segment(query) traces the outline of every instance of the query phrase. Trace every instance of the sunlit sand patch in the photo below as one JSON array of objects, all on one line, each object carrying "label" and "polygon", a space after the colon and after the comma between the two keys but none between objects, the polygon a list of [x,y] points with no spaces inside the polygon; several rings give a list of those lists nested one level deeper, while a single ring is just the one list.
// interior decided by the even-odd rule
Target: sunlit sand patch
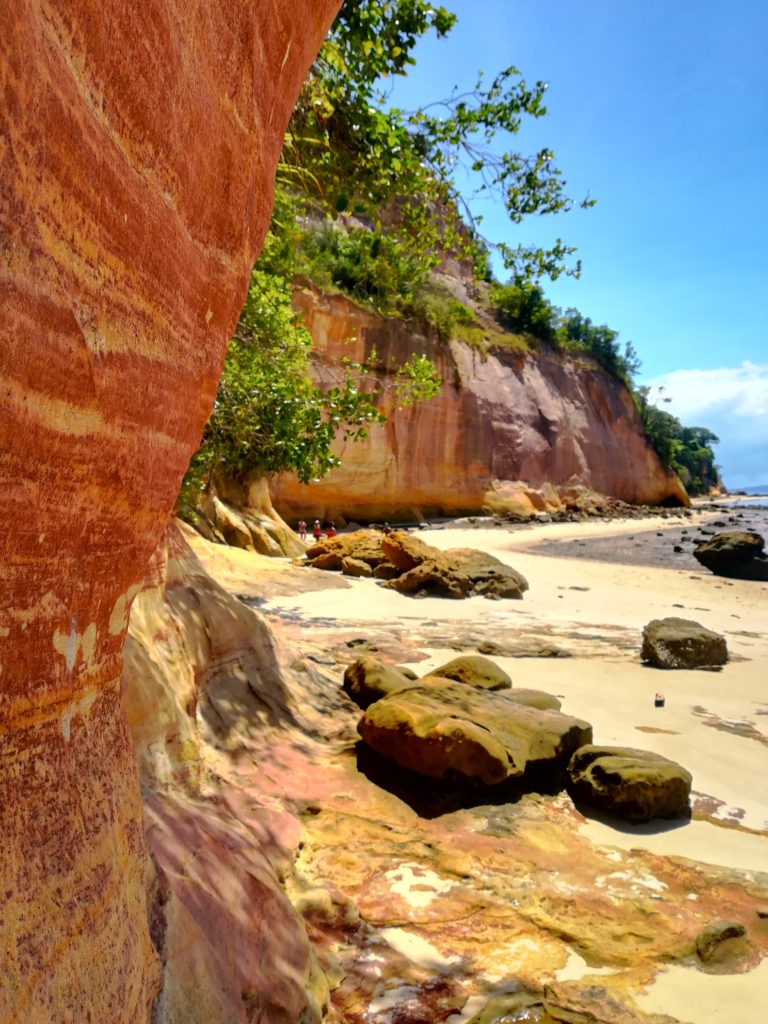
[{"label": "sunlit sand patch", "polygon": [[453,888],[455,883],[442,878],[434,872],[416,863],[404,863],[386,873],[385,876],[391,884],[391,891],[402,898],[412,907],[416,909],[421,909],[429,905],[437,896],[448,892]]},{"label": "sunlit sand patch", "polygon": [[655,822],[629,829],[617,829],[596,820],[587,820],[578,830],[597,846],[614,847],[627,851],[640,848],[655,854],[683,857],[704,863],[735,868],[739,870],[765,872],[768,868],[768,835],[749,833],[721,827],[708,822],[690,821],[677,827],[664,827],[664,823]]},{"label": "sunlit sand patch", "polygon": [[379,934],[394,950],[406,959],[426,969],[442,972],[450,970],[453,965],[461,962],[461,957],[454,955],[445,955],[435,946],[423,937],[405,929],[396,927],[380,929]]},{"label": "sunlit sand patch", "polygon": [[663,1014],[676,1018],[684,1024],[764,1024],[766,1017],[766,995],[768,991],[768,958],[747,974],[729,975],[706,974],[690,967],[672,966],[658,975],[652,985],[643,993],[635,997],[638,1007],[645,1012]]},{"label": "sunlit sand patch", "polygon": [[559,982],[572,981],[578,981],[586,977],[619,973],[616,968],[606,967],[591,967],[584,958],[571,949],[565,966],[554,973],[555,980]]}]

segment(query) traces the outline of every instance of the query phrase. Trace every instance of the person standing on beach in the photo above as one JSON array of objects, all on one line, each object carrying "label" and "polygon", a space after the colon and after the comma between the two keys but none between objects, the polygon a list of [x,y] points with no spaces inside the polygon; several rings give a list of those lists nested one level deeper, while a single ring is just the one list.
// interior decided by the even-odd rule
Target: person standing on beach
[{"label": "person standing on beach", "polygon": [[334,521],[330,521],[326,529],[326,537],[329,538],[335,537],[337,534]]},{"label": "person standing on beach", "polygon": [[299,538],[302,542],[306,542],[307,534],[307,523],[302,519],[299,520],[297,530]]},{"label": "person standing on beach", "polygon": [[316,519],[313,524],[312,533],[314,538],[316,542],[319,542],[322,537],[322,531],[320,521]]}]

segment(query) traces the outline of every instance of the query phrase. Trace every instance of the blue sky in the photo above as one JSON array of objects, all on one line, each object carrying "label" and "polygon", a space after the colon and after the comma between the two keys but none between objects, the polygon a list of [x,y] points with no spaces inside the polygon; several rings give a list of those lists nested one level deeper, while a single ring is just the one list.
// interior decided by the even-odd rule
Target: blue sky
[{"label": "blue sky", "polygon": [[561,279],[545,286],[549,299],[563,307],[575,306],[597,323],[607,323],[635,345],[644,363],[639,382],[664,385],[672,402],[667,407],[687,423],[709,427],[721,436],[718,458],[730,487],[768,483],[768,59],[768,1],[736,0],[729,4],[707,0],[664,0],[442,0],[460,19],[448,40],[423,40],[417,52],[417,66],[392,94],[399,105],[410,107],[448,95],[453,85],[470,88],[480,67],[490,74],[513,63],[529,81],[547,80],[548,117],[526,124],[510,144],[526,154],[547,145],[554,150],[572,196],[580,198],[589,192],[599,203],[591,210],[534,219],[514,227],[505,222],[501,206],[483,204],[483,231],[493,240],[549,244],[558,236],[577,247],[583,266],[581,280]]}]

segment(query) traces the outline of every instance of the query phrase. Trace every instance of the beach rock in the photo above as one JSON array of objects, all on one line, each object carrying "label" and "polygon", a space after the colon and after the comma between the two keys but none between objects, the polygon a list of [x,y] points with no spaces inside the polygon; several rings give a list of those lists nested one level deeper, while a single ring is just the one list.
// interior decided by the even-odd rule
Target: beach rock
[{"label": "beach rock", "polygon": [[398,567],[387,561],[385,561],[378,564],[375,568],[373,574],[375,578],[383,580],[391,580],[400,575],[401,571]]},{"label": "beach rock", "polygon": [[572,658],[572,652],[565,648],[550,644],[506,644],[487,640],[476,644],[478,652],[482,654],[513,658]]},{"label": "beach rock", "polygon": [[515,703],[541,710],[560,710],[562,705],[560,700],[556,696],[541,690],[517,687],[515,687],[505,692],[504,696]]},{"label": "beach rock", "polygon": [[523,989],[516,991],[493,996],[480,1011],[469,1020],[466,1024],[506,1024],[506,1022],[533,1022],[533,1024],[595,1024],[596,1019],[592,1013],[575,1011],[566,1005],[567,1000],[561,1002],[549,994]]},{"label": "beach rock", "polygon": [[479,655],[466,655],[454,659],[430,672],[429,674],[479,688],[493,691],[510,688],[512,684],[511,678],[506,672],[489,659]]},{"label": "beach rock", "polygon": [[413,681],[397,668],[373,657],[363,657],[355,660],[345,670],[343,680],[343,689],[354,702],[362,709],[366,709],[373,703],[390,694],[413,685]]},{"label": "beach rock", "polygon": [[398,664],[397,668],[399,672],[400,672],[407,678],[414,681],[418,680],[419,678],[418,674],[411,668],[407,666],[399,665]]},{"label": "beach rock", "polygon": [[344,575],[355,577],[369,578],[373,576],[373,570],[369,564],[361,559],[349,556],[345,556],[341,561],[341,570]]},{"label": "beach rock", "polygon": [[569,789],[575,801],[588,804],[618,817],[634,822],[642,822],[657,818],[672,818],[681,816],[688,810],[692,778],[690,773],[677,763],[652,752],[630,748],[589,745],[576,750],[568,766]]},{"label": "beach rock", "polygon": [[696,952],[699,959],[706,964],[721,963],[730,959],[740,959],[747,943],[735,941],[744,939],[746,932],[745,926],[739,922],[731,921],[715,921],[705,927],[696,938]]},{"label": "beach rock", "polygon": [[488,554],[470,549],[451,549],[443,552],[430,548],[431,553],[415,566],[389,582],[388,586],[403,593],[416,593],[421,591],[454,598],[480,595],[491,598],[503,598],[520,599],[529,585],[520,573]]},{"label": "beach rock", "polygon": [[361,531],[323,540],[309,548],[306,553],[306,564],[325,570],[341,570],[345,559],[365,562],[371,569],[374,576],[400,592],[420,596],[434,594],[455,598],[478,595],[494,598],[520,598],[529,585],[523,576],[491,555],[471,549],[455,549],[443,552],[408,534],[398,530],[384,536],[380,531]]},{"label": "beach rock", "polygon": [[515,703],[505,694],[479,690],[458,683],[434,688],[415,687],[395,693],[369,706],[358,725],[358,731],[366,743],[383,756],[408,769],[435,779],[458,776],[491,785],[522,776],[528,768],[556,768],[565,764],[575,749],[591,740],[591,725],[553,710],[540,710]]},{"label": "beach rock", "polygon": [[366,562],[372,569],[385,560],[381,545],[381,533],[363,530],[321,540],[306,550],[306,561],[315,568],[341,570],[344,557]]},{"label": "beach rock", "polygon": [[694,621],[675,617],[669,617],[661,620],[653,620],[644,627],[641,654],[641,659],[657,668],[670,669],[683,669],[720,666],[728,661],[727,643],[724,637]]},{"label": "beach rock", "polygon": [[764,554],[765,541],[761,535],[753,531],[733,531],[716,535],[697,544],[693,552],[695,558],[704,566],[717,575],[734,578],[760,580],[768,580],[768,559]]},{"label": "beach rock", "polygon": [[407,571],[427,561],[434,560],[440,553],[439,549],[427,544],[420,539],[402,531],[394,531],[389,534],[382,536],[381,547],[385,557],[402,571]]}]

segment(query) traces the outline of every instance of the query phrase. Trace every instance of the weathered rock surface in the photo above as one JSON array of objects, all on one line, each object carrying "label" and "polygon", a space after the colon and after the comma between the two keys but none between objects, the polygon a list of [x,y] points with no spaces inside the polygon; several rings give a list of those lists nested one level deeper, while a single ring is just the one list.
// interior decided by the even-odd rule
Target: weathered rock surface
[{"label": "weathered rock surface", "polygon": [[694,621],[675,617],[670,617],[660,620],[653,620],[644,627],[640,659],[656,667],[666,669],[682,669],[723,666],[728,660],[727,644],[724,637]]},{"label": "weathered rock surface", "polygon": [[4,5],[0,49],[0,285],[2,292],[0,459],[2,522],[0,537],[0,889],[4,899],[0,948],[0,1020],[58,1024],[68,1019],[145,1024],[159,976],[147,926],[146,857],[134,757],[121,705],[119,684],[128,611],[173,505],[181,478],[209,412],[225,351],[270,214],[272,181],[285,125],[304,75],[339,4],[323,0],[301,9],[286,0],[211,3],[206,0],[150,0],[137,6],[104,0],[63,0],[54,4],[12,0]]},{"label": "weathered rock surface", "polygon": [[[177,526],[171,525],[151,562],[150,569],[132,608],[121,683],[128,725],[137,752],[148,846],[152,861],[149,915],[153,938],[163,969],[154,1020],[166,1024],[210,1024],[211,1019],[243,1024],[260,1019],[278,1024],[318,1020],[328,988],[317,966],[302,922],[293,909],[278,878],[289,872],[297,827],[290,815],[264,805],[254,785],[247,794],[227,758],[254,756],[263,765],[274,746],[293,731],[302,743],[311,745],[313,736],[329,738],[338,728],[331,714],[319,713],[317,695],[323,681],[307,667],[298,672],[290,655],[258,614],[228,593],[206,573]],[[340,710],[341,701],[325,710]]]},{"label": "weathered rock surface", "polygon": [[347,556],[341,560],[341,570],[344,575],[360,578],[368,578],[373,577],[374,572],[370,565],[361,559]]},{"label": "weathered rock surface", "polygon": [[197,801],[179,794],[153,794],[145,803],[146,836],[153,867],[150,912],[153,938],[163,967],[163,984],[151,1020],[173,1024],[209,1024],[214,1021],[248,1024],[261,1020],[274,1024],[319,1024],[328,995],[327,983],[317,963],[302,922],[278,880],[277,870],[290,868],[287,852],[277,848],[270,814],[233,790],[224,797]]},{"label": "weathered rock surface", "polygon": [[343,688],[346,693],[363,711],[376,701],[390,694],[414,685],[413,680],[404,675],[399,669],[374,657],[360,657],[345,668],[343,680]]},{"label": "weathered rock surface", "polygon": [[684,814],[688,811],[692,779],[690,773],[677,763],[648,751],[629,748],[588,745],[575,752],[568,766],[571,792],[575,799],[614,815],[635,822],[644,822],[656,818],[674,818]]},{"label": "weathered rock surface", "polygon": [[398,531],[385,535],[377,531],[358,531],[324,540],[310,547],[306,553],[307,564],[325,570],[343,570],[345,564],[350,565],[350,560],[366,563],[377,578],[386,581],[382,584],[407,594],[428,593],[457,599],[478,595],[490,598],[521,598],[528,585],[524,577],[512,568],[489,554],[471,549],[454,549],[442,551],[409,534]]},{"label": "weathered rock surface", "polygon": [[317,381],[333,381],[333,367],[344,357],[363,362],[375,347],[378,363],[391,368],[417,353],[433,359],[445,383],[440,394],[427,402],[397,410],[385,387],[386,425],[372,427],[365,442],[336,443],[342,464],[319,482],[302,486],[292,474],[280,477],[272,487],[276,508],[289,519],[311,516],[330,519],[417,521],[420,516],[465,514],[482,510],[528,516],[584,500],[586,491],[598,492],[633,503],[689,502],[678,477],[665,471],[645,439],[634,404],[627,390],[586,359],[575,360],[544,348],[530,355],[497,349],[484,356],[461,342],[441,343],[433,333],[419,333],[411,324],[376,317],[344,298],[303,290],[297,293],[294,301],[315,341]]},{"label": "weathered rock surface", "polygon": [[371,705],[358,723],[358,731],[366,743],[383,756],[412,771],[437,779],[456,775],[491,785],[522,776],[526,769],[565,764],[576,749],[591,740],[591,727],[584,721],[553,711],[543,711],[516,703],[504,694],[479,690],[459,684],[434,687],[414,687],[393,694]]},{"label": "weathered rock surface", "polygon": [[765,541],[761,535],[753,531],[732,531],[718,534],[697,544],[693,553],[698,562],[717,575],[742,579],[751,579],[768,581],[768,560],[764,552]]},{"label": "weathered rock surface", "polygon": [[306,561],[314,567],[329,570],[341,570],[343,559],[350,558],[365,562],[373,568],[386,561],[381,544],[383,534],[376,531],[361,530],[324,539],[306,549]]},{"label": "weathered rock surface", "polygon": [[512,684],[510,676],[502,669],[489,659],[480,655],[465,655],[454,659],[434,669],[429,674],[483,689],[492,690],[509,689]]}]

